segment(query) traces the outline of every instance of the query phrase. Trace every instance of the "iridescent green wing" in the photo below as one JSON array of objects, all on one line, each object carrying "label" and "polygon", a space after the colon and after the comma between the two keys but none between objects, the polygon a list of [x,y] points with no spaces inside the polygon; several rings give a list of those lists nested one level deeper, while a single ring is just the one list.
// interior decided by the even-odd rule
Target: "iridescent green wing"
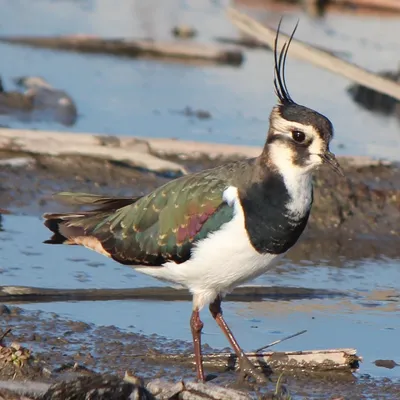
[{"label": "iridescent green wing", "polygon": [[81,225],[85,231],[85,235],[93,236],[100,240],[105,250],[110,253],[112,258],[122,263],[132,265],[148,265],[157,266],[171,260],[180,263],[189,259],[191,255],[191,250],[197,241],[205,238],[208,234],[217,230],[224,224],[233,218],[233,209],[223,199],[223,193],[226,188],[226,183],[210,175],[205,174],[201,176],[195,175],[180,178],[170,182],[148,195],[143,197],[131,204],[118,209],[107,215],[94,215],[82,218]]}]

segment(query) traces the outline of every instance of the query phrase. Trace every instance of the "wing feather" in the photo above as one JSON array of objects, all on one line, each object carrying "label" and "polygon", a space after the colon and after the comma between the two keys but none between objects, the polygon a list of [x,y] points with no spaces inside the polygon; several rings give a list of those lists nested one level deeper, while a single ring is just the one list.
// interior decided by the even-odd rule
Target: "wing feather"
[{"label": "wing feather", "polygon": [[[214,177],[206,174],[199,180],[195,175],[183,177],[168,183],[146,196],[139,198],[130,198],[116,199],[79,193],[79,194],[62,193],[59,197],[70,204],[101,205],[98,209],[71,214],[46,214],[46,226],[56,234],[48,243],[73,243],[76,237],[75,244],[94,243],[94,249],[108,255],[122,264],[158,266],[168,261],[183,262],[190,258],[192,249],[196,242],[206,237],[209,233],[217,230],[233,218],[233,209],[222,198],[227,183]],[[90,237],[90,241],[81,238]]]}]

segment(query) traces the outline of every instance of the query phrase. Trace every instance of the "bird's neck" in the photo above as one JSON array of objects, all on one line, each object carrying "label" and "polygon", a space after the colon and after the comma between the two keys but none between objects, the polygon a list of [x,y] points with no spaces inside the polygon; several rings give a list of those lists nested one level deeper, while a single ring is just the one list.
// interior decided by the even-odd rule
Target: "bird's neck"
[{"label": "bird's neck", "polygon": [[314,168],[301,166],[294,164],[292,150],[283,144],[273,143],[266,145],[261,156],[261,161],[267,164],[269,169],[280,175],[284,183],[290,199],[286,205],[289,214],[295,218],[304,216],[309,210],[311,206],[313,198],[312,188],[312,173]]}]

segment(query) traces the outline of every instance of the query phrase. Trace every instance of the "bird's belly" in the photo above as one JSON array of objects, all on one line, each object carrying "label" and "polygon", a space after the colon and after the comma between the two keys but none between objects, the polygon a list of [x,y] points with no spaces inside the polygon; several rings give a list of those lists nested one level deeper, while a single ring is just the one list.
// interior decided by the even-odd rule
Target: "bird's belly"
[{"label": "bird's belly", "polygon": [[196,306],[200,308],[214,300],[217,295],[227,293],[235,287],[252,279],[262,274],[272,267],[282,255],[263,253],[257,252],[251,244],[244,226],[243,216],[238,214],[218,231],[211,234],[196,245],[192,252],[192,257],[184,263],[180,264],[169,262],[160,267],[153,268],[145,267],[137,270],[160,279],[169,281],[186,286],[194,295]]}]

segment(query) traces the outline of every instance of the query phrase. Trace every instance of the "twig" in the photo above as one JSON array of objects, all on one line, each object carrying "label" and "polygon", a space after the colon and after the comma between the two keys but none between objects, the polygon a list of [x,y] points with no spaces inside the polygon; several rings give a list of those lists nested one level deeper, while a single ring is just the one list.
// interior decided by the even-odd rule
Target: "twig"
[{"label": "twig", "polygon": [[[289,56],[293,56],[345,77],[360,84],[400,100],[400,85],[388,79],[386,79],[354,64],[343,60],[333,55],[293,38],[290,49]],[[264,26],[252,18],[238,11],[233,8],[229,7],[227,12],[229,17],[234,25],[244,32],[254,37],[272,47],[274,43],[276,32],[274,29]],[[280,39],[288,40],[288,36],[280,33]]]},{"label": "twig", "polygon": [[4,339],[12,330],[12,328],[8,328],[0,337],[0,346],[1,344]]},{"label": "twig", "polygon": [[301,331],[283,338],[275,341],[260,348],[256,350],[255,349],[255,353],[258,353],[264,350],[289,339],[296,337],[303,334],[307,332],[307,330],[303,330]]}]

